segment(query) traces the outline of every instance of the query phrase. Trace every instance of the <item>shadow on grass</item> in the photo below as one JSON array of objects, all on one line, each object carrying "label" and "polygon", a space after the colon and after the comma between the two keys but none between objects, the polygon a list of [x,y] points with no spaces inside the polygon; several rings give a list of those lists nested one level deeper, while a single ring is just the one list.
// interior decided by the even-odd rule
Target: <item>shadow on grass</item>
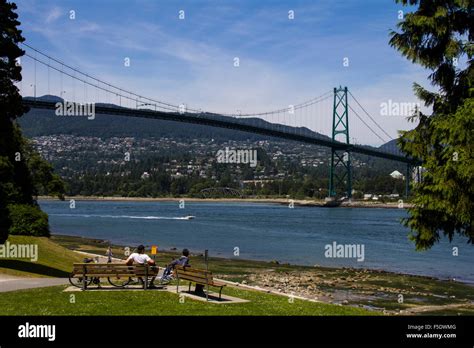
[{"label": "shadow on grass", "polygon": [[65,278],[69,277],[69,273],[55,268],[44,265],[39,264],[25,261],[17,260],[0,260],[0,268],[4,268],[32,273],[42,275]]}]

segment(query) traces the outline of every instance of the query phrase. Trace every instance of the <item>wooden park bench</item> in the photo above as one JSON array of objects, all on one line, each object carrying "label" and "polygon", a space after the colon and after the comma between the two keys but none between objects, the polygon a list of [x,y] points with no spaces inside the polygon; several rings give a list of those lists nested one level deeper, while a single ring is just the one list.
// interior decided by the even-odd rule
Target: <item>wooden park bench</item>
[{"label": "wooden park bench", "polygon": [[[110,284],[116,286],[122,287],[126,286],[131,278],[143,278],[143,287],[146,291],[148,287],[148,277],[156,277],[158,274],[159,267],[146,264],[142,265],[138,264],[130,265],[114,263],[74,263],[72,272],[70,278],[79,278],[82,285],[82,289],[86,290],[87,286],[91,279],[96,278],[108,278]],[[119,280],[123,279],[123,285],[118,285],[112,281],[115,280]]]},{"label": "wooden park bench", "polygon": [[208,301],[208,295],[210,286],[219,288],[219,299],[221,299],[222,288],[227,284],[213,280],[212,272],[206,270],[202,270],[193,268],[186,266],[177,265],[175,268],[175,275],[177,279],[177,292],[179,292],[179,284],[180,280],[185,280],[189,281],[189,291],[191,291],[191,284],[194,283],[196,284],[196,290],[199,289],[198,285],[201,285],[201,288],[206,285],[206,298]]}]

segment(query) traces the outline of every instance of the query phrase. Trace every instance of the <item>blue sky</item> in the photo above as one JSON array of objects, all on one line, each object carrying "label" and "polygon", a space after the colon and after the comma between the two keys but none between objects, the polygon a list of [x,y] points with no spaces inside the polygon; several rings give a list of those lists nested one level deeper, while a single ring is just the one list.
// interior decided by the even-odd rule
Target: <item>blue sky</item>
[{"label": "blue sky", "polygon": [[[140,0],[76,1],[22,0],[17,2],[23,33],[29,44],[90,74],[148,96],[178,104],[182,103],[205,110],[228,112],[249,112],[276,109],[301,102],[324,93],[339,85],[347,86],[391,136],[395,136],[398,129],[414,127],[403,116],[380,116],[380,104],[389,100],[401,102],[416,102],[411,86],[414,80],[426,86],[428,72],[409,62],[388,45],[389,30],[396,28],[399,10],[409,10],[391,0],[257,1],[192,1],[172,0],[162,1]],[[382,142],[370,136],[362,125],[355,120],[350,130],[358,142],[377,144]],[[322,125],[310,120],[305,125],[315,130],[329,126],[329,121]],[[25,85],[32,81],[30,71],[25,65]],[[38,95],[46,94],[46,87],[38,85]],[[54,94],[58,81],[53,79],[50,88]],[[69,19],[69,10],[75,10],[76,20]],[[180,9],[185,11],[185,20],[178,19]],[[123,66],[125,56],[130,58],[130,67]],[[294,10],[295,18],[289,21],[287,13]],[[234,67],[234,57],[239,57],[240,67]],[[349,67],[342,66],[344,57],[349,58]]]}]

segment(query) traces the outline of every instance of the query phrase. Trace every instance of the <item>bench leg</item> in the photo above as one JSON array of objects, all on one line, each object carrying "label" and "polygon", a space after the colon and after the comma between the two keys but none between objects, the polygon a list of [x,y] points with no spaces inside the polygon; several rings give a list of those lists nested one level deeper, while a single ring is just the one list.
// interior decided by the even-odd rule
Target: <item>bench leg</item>
[{"label": "bench leg", "polygon": [[195,288],[195,294],[199,294],[203,295],[204,293],[204,285],[196,283]]},{"label": "bench leg", "polygon": [[189,285],[188,292],[191,292],[191,282],[189,282]]},{"label": "bench leg", "polygon": [[148,286],[148,264],[146,264],[145,267],[145,277],[144,286],[144,290],[147,290]]},{"label": "bench leg", "polygon": [[83,280],[82,278],[83,284],[82,289],[84,292],[87,288],[87,282],[86,275],[87,271],[86,270],[86,266],[83,266]]},{"label": "bench leg", "polygon": [[221,300],[221,294],[223,287],[220,287],[219,296],[219,300]]}]

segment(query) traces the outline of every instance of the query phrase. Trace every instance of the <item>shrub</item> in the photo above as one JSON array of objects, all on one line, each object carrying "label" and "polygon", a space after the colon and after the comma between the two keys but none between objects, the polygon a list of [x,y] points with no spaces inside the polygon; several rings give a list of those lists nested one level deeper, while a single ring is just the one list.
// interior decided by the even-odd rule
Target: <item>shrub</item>
[{"label": "shrub", "polygon": [[17,204],[12,204],[8,206],[11,222],[11,226],[9,232],[11,234],[18,235],[45,236],[49,237],[50,235],[48,219],[48,215],[41,211],[39,207],[35,205]]}]

